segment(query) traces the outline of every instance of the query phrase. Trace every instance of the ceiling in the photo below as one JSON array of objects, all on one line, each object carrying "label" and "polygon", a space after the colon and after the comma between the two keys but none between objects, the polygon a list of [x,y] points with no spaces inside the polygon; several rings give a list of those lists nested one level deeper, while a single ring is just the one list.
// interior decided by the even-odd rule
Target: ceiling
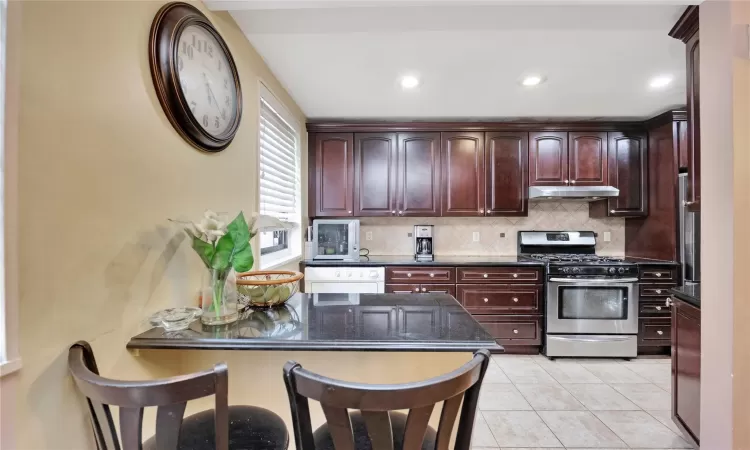
[{"label": "ceiling", "polygon": [[[244,33],[309,118],[365,119],[427,118],[458,119],[577,118],[645,118],[685,103],[685,45],[667,35],[685,7],[674,2],[619,4],[562,4],[548,1],[545,5],[502,1],[466,2],[445,1],[392,3],[359,2],[205,1],[212,9],[229,9]],[[669,87],[656,91],[648,86],[652,76],[673,75],[674,81]],[[520,84],[522,76],[533,73],[543,75],[547,81],[531,89]],[[403,90],[398,81],[406,74],[418,75],[421,84],[414,90]]]}]

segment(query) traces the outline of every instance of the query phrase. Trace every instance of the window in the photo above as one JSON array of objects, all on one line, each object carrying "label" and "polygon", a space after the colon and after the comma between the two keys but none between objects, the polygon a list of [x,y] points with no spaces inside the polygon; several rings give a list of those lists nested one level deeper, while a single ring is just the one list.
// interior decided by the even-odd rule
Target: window
[{"label": "window", "polygon": [[260,238],[261,268],[279,265],[301,255],[301,196],[300,183],[299,126],[293,117],[267,88],[261,84],[259,137],[260,173],[260,214],[272,216],[290,225],[290,229],[262,232]]}]

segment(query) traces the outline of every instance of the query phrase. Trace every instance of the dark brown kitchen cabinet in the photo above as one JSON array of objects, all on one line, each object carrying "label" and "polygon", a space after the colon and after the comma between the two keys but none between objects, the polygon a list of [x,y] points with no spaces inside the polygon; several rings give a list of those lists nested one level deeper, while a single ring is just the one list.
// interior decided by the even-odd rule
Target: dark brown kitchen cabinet
[{"label": "dark brown kitchen cabinet", "polygon": [[607,185],[607,147],[608,145],[606,132],[572,132],[568,134],[569,146],[568,168],[569,185],[574,186],[598,186]]},{"label": "dark brown kitchen cabinet", "polygon": [[439,216],[441,211],[440,202],[440,133],[423,133],[398,133],[398,153],[396,175],[397,191],[397,216]]},{"label": "dark brown kitchen cabinet", "polygon": [[485,180],[484,133],[445,132],[441,134],[442,196],[442,216],[483,216],[485,207]]},{"label": "dark brown kitchen cabinet", "polygon": [[[683,162],[687,168],[688,179],[687,188],[687,206],[689,211],[699,211],[701,199],[700,189],[701,181],[700,152],[700,50],[699,15],[699,5],[688,7],[670,32],[670,36],[680,40],[686,44],[686,72],[687,76],[686,85],[687,123],[686,154]],[[683,159],[681,156],[680,161],[682,166]]]},{"label": "dark brown kitchen cabinet", "polygon": [[568,176],[568,148],[567,133],[563,132],[534,132],[529,134],[529,181],[530,185],[555,186],[567,186],[569,181]]},{"label": "dark brown kitchen cabinet", "polygon": [[314,147],[315,153],[315,215],[332,217],[353,216],[354,166],[353,162],[354,150],[354,138],[352,133],[320,133],[315,135]]},{"label": "dark brown kitchen cabinet", "polygon": [[675,297],[672,307],[672,410],[673,420],[683,432],[698,444],[700,440],[700,400],[701,368],[701,310]]},{"label": "dark brown kitchen cabinet", "polygon": [[526,216],[528,212],[528,133],[508,132],[486,132],[485,137],[485,169],[486,200],[485,216]]},{"label": "dark brown kitchen cabinet", "polygon": [[619,195],[606,200],[592,203],[590,207],[590,217],[640,217],[648,215],[647,188],[647,149],[645,133],[633,133],[611,132],[608,135],[608,183],[619,190]]},{"label": "dark brown kitchen cabinet", "polygon": [[396,174],[397,140],[395,133],[356,133],[354,139],[354,216],[391,216],[396,215]]}]

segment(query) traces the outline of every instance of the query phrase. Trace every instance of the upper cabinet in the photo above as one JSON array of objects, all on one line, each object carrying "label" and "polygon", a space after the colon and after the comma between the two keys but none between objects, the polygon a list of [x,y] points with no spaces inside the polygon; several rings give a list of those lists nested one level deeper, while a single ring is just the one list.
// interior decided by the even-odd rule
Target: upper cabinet
[{"label": "upper cabinet", "polygon": [[619,195],[603,201],[592,203],[590,207],[590,216],[595,217],[633,217],[646,216],[648,212],[647,195],[647,154],[646,133],[631,133],[609,132],[608,137],[608,183],[619,190]]},{"label": "upper cabinet", "polygon": [[535,132],[529,134],[529,181],[530,185],[556,186],[567,186],[569,181],[568,174],[568,150],[567,133],[563,132]]},{"label": "upper cabinet", "polygon": [[574,186],[598,186],[607,185],[607,132],[572,132],[568,134],[569,148],[568,152],[569,154],[568,160],[569,168],[568,173],[569,185]]},{"label": "upper cabinet", "polygon": [[397,215],[402,216],[439,216],[441,211],[440,204],[440,133],[426,133],[398,133],[398,153],[396,174]]},{"label": "upper cabinet", "polygon": [[699,211],[701,198],[700,191],[700,93],[700,56],[699,21],[699,6],[689,6],[668,35],[686,43],[687,103],[687,128],[686,132],[687,152],[684,162],[687,168],[688,179],[687,192],[687,206],[689,211]]},{"label": "upper cabinet", "polygon": [[520,132],[486,132],[485,137],[485,167],[486,201],[485,216],[524,216],[528,214],[528,178],[527,174],[528,162],[528,133]]},{"label": "upper cabinet", "polygon": [[314,144],[315,162],[314,184],[315,190],[315,215],[331,217],[352,216],[353,212],[354,171],[353,164],[354,146],[353,135],[349,133],[320,133],[315,136]]},{"label": "upper cabinet", "polygon": [[483,216],[485,212],[485,182],[484,133],[441,132],[442,170],[442,216]]},{"label": "upper cabinet", "polygon": [[396,215],[396,179],[397,142],[396,133],[356,133],[354,139],[354,216],[389,216]]}]

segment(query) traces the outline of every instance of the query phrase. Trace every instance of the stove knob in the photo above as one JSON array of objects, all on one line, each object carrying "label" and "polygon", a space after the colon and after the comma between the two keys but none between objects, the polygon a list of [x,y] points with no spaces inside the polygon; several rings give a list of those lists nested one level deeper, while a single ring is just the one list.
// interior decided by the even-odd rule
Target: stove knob
[{"label": "stove knob", "polygon": [[374,278],[373,279],[378,277],[377,271],[373,271],[375,270],[371,271],[370,272],[369,274],[370,278]]},{"label": "stove knob", "polygon": [[336,271],[335,274],[336,277],[340,277],[340,271]]},{"label": "stove knob", "polygon": [[570,271],[570,269],[566,267],[562,269],[562,272],[565,273],[569,273]]},{"label": "stove knob", "polygon": [[580,273],[581,271],[581,269],[576,267],[577,268],[573,268],[573,273]]},{"label": "stove knob", "polygon": [[609,268],[609,273],[611,274],[615,274],[616,270],[615,268]]},{"label": "stove knob", "polygon": [[619,274],[624,274],[625,270],[624,268],[619,268],[618,271]]}]

